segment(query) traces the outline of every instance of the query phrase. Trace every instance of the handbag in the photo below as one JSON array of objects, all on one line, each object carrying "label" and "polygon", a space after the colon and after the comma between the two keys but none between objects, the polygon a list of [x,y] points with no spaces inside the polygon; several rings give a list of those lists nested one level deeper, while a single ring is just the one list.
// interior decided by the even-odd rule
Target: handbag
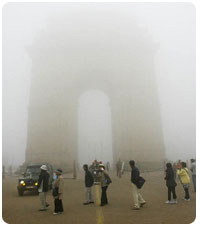
[{"label": "handbag", "polygon": [[57,197],[59,194],[58,190],[60,189],[57,187],[55,189],[54,187],[52,193],[53,197]]},{"label": "handbag", "polygon": [[141,189],[145,182],[145,179],[144,178],[140,176],[136,185],[138,189]]},{"label": "handbag", "polygon": [[113,182],[111,181],[110,177],[106,174],[104,172],[105,176],[105,181],[107,185],[108,183],[108,185]]}]

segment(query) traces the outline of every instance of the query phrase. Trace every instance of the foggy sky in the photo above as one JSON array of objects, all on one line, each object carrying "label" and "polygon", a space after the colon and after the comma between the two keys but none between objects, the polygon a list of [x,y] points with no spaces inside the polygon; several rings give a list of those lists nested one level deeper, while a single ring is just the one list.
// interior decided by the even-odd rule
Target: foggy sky
[{"label": "foggy sky", "polygon": [[[167,158],[172,160],[181,159],[187,159],[195,156],[195,146],[196,142],[195,129],[195,50],[195,8],[190,3],[133,3],[127,4],[118,3],[109,4],[106,5],[113,6],[113,11],[120,10],[125,14],[132,11],[133,18],[139,26],[146,29],[158,46],[155,63],[159,97],[161,108],[162,119],[164,138]],[[2,125],[3,129],[3,163],[7,165],[9,164],[16,165],[23,163],[25,156],[27,133],[27,126],[29,93],[31,76],[31,60],[27,52],[27,48],[31,46],[38,32],[46,26],[49,17],[65,12],[68,7],[77,8],[79,10],[83,7],[90,7],[91,4],[72,4],[66,3],[60,4],[54,3],[9,3],[4,6],[3,11],[3,95],[3,111],[2,115],[3,121]],[[99,7],[97,2],[92,6]],[[105,4],[101,3],[101,6]]]},{"label": "foggy sky", "polygon": [[78,129],[79,137],[78,135],[79,153],[79,162],[88,164],[90,162],[96,159],[103,162],[105,164],[108,160],[111,164],[113,163],[112,150],[112,140],[111,119],[111,115],[110,111],[109,100],[107,96],[103,92],[96,90],[90,90],[90,91],[82,94],[79,101],[78,121],[79,131]]}]

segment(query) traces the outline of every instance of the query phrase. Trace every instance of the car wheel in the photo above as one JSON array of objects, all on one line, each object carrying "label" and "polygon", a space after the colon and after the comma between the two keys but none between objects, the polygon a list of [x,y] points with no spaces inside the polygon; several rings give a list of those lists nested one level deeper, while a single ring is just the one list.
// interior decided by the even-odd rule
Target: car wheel
[{"label": "car wheel", "polygon": [[50,191],[52,188],[52,184],[50,184],[49,187]]},{"label": "car wheel", "polygon": [[24,192],[23,190],[18,190],[18,194],[19,196],[23,196]]}]

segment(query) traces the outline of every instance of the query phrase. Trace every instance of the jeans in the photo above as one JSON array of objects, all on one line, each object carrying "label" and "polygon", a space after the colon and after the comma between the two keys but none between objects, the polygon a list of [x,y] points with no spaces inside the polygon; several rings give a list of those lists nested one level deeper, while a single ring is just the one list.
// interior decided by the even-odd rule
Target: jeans
[{"label": "jeans", "polygon": [[88,202],[94,202],[92,192],[92,187],[86,187],[86,202],[90,203]]},{"label": "jeans", "polygon": [[102,187],[102,191],[101,200],[101,205],[103,205],[108,204],[107,195],[106,191],[108,187],[109,186],[104,186],[106,187]]},{"label": "jeans", "polygon": [[46,209],[46,204],[47,206],[46,199],[46,192],[40,192],[39,194],[41,203],[42,209]]},{"label": "jeans", "polygon": [[171,201],[171,192],[173,195],[173,199],[174,199],[178,198],[176,197],[175,186],[171,186],[169,187],[168,188],[168,200]]},{"label": "jeans", "polygon": [[184,188],[185,194],[185,199],[189,199],[190,198],[189,193],[189,188]]}]

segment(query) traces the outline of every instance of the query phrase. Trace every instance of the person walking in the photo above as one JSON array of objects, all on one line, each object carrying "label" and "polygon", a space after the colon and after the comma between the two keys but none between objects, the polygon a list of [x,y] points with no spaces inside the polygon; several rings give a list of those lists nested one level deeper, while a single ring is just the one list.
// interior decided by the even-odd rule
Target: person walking
[{"label": "person walking", "polygon": [[192,173],[192,179],[194,188],[194,192],[196,192],[196,163],[195,159],[192,159],[190,160],[191,164],[191,168],[190,169]]},{"label": "person walking", "polygon": [[[166,185],[168,188],[168,200],[165,202],[168,204],[176,204],[177,202],[177,198],[175,190],[176,185],[177,185],[175,181],[173,168],[171,164],[172,163],[167,163],[166,166],[167,167],[166,172],[165,181],[166,179]],[[173,200],[171,200],[171,194],[173,194]]]},{"label": "person walking", "polygon": [[109,176],[105,171],[105,166],[102,164],[99,165],[99,170],[100,182],[102,190],[101,199],[101,205],[99,206],[103,206],[107,204],[108,204],[107,193],[108,192],[106,192],[109,185],[112,182]]},{"label": "person walking", "polygon": [[177,172],[177,165],[174,161],[172,168],[174,173],[174,179],[176,182]]},{"label": "person walking", "polygon": [[83,168],[85,172],[85,179],[86,195],[86,202],[82,204],[86,205],[90,205],[88,204],[94,203],[92,191],[92,187],[94,183],[94,179],[92,174],[91,173],[88,169],[88,165],[86,163],[85,165],[84,163]]},{"label": "person walking", "polygon": [[55,173],[56,173],[57,178],[55,180],[53,184],[53,189],[54,205],[54,212],[53,214],[55,215],[64,213],[63,204],[62,202],[63,198],[64,185],[64,181],[62,175],[62,171],[61,169],[57,169]]},{"label": "person walking", "polygon": [[106,169],[109,173],[110,167],[110,165],[109,160],[106,164]]},{"label": "person walking", "polygon": [[183,199],[186,201],[190,201],[189,189],[190,185],[190,181],[189,172],[187,168],[186,169],[186,164],[185,162],[181,162],[181,165],[177,171],[177,175],[180,177],[180,181],[184,189],[185,193],[185,197]]},{"label": "person walking", "polygon": [[135,161],[130,159],[129,164],[131,168],[131,179],[132,191],[134,203],[134,207],[131,209],[135,210],[139,210],[141,206],[142,208],[146,203],[146,202],[143,198],[139,191],[139,185],[138,185],[140,178],[140,173],[138,169],[135,165]]},{"label": "person walking", "polygon": [[122,163],[120,158],[116,164],[117,174],[117,175],[120,179],[121,177],[121,171]]},{"label": "person walking", "polygon": [[42,165],[40,168],[41,170],[38,181],[38,186],[37,186],[40,198],[41,204],[42,207],[38,210],[41,211],[46,211],[48,206],[50,205],[46,202],[46,195],[48,191],[49,179],[49,174],[47,170],[47,166],[46,165]]}]

